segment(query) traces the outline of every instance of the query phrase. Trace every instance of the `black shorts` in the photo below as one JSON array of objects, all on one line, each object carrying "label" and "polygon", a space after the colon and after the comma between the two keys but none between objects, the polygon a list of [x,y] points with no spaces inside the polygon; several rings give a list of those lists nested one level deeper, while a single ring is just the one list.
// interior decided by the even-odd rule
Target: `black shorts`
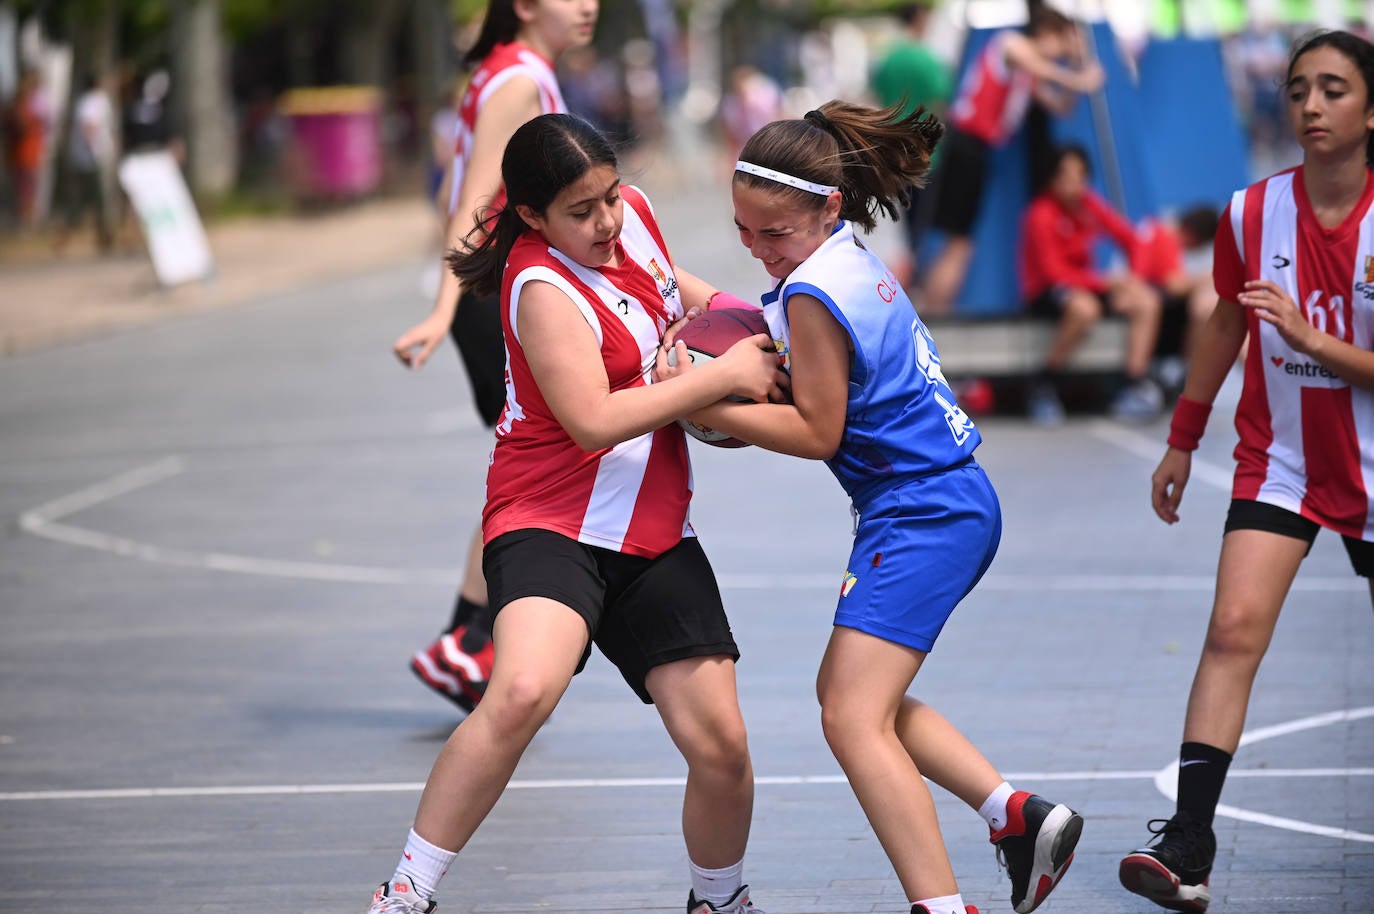
[{"label": "black shorts", "polygon": [[[653,703],[644,683],[648,672],[656,666],[693,657],[725,655],[736,661],[739,656],[712,568],[696,537],[689,537],[653,560],[578,542],[560,534],[540,529],[524,529],[503,534],[486,545],[482,555],[491,608],[498,613],[503,606],[523,597],[546,597],[568,606],[584,618],[592,640],[644,703]],[[590,642],[576,669],[580,673],[590,655]]]},{"label": "black shorts", "polygon": [[[1319,524],[1298,514],[1270,504],[1249,500],[1236,499],[1231,502],[1224,529],[1226,533],[1241,529],[1250,529],[1270,532],[1306,541],[1309,551],[1320,528]],[[1343,535],[1342,540],[1354,571],[1359,576],[1367,578],[1374,577],[1374,543]]]},{"label": "black shorts", "polygon": [[494,427],[498,422],[506,400],[505,377],[506,356],[500,310],[500,295],[477,297],[466,292],[460,298],[450,330],[450,335],[456,345],[470,382],[476,408],[482,421],[489,427]]},{"label": "black shorts", "polygon": [[951,128],[943,139],[939,171],[935,179],[938,189],[932,221],[936,228],[948,235],[960,237],[970,237],[981,206],[990,152],[988,145],[981,140]]},{"label": "black shorts", "polygon": [[[1071,287],[1063,285],[1054,285],[1027,303],[1026,310],[1031,316],[1057,319],[1062,316],[1066,299]],[[1107,303],[1101,294],[1093,293],[1097,298],[1101,314],[1105,314],[1107,309]]]}]

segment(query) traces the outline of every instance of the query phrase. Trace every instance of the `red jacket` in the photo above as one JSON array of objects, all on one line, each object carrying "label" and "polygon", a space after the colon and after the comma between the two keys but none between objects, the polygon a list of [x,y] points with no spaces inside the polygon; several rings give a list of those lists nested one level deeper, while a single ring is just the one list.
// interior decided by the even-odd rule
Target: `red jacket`
[{"label": "red jacket", "polygon": [[1024,215],[1020,261],[1022,293],[1026,301],[1033,300],[1054,286],[1079,287],[1103,294],[1108,288],[1107,280],[1094,266],[1093,245],[1103,233],[1114,239],[1134,265],[1138,257],[1137,240],[1131,224],[1093,193],[1088,193],[1077,210],[1068,210],[1047,190],[1032,201]]}]

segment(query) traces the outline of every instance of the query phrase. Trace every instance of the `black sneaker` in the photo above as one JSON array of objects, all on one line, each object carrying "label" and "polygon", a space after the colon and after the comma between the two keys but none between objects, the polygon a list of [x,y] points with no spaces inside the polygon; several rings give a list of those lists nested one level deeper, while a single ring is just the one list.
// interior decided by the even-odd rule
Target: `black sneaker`
[{"label": "black sneaker", "polygon": [[1153,844],[1134,851],[1122,859],[1119,866],[1119,879],[1126,889],[1171,910],[1191,912],[1205,912],[1210,900],[1209,878],[1216,851],[1215,836],[1210,826],[1195,819],[1187,812],[1178,812],[1170,820],[1151,820],[1147,827],[1156,837]]},{"label": "black sneaker", "polygon": [[997,847],[999,859],[1005,867],[1012,884],[1011,903],[1017,914],[1030,914],[1047,898],[1069,867],[1082,830],[1083,818],[1065,805],[1054,805],[1042,797],[1018,790],[1007,803],[1008,821],[1004,828],[991,833],[990,840]]},{"label": "black sneaker", "polygon": [[[913,904],[911,909],[910,914],[931,914],[928,908],[921,904]],[[978,909],[971,905],[965,907],[966,914],[979,914]]]}]

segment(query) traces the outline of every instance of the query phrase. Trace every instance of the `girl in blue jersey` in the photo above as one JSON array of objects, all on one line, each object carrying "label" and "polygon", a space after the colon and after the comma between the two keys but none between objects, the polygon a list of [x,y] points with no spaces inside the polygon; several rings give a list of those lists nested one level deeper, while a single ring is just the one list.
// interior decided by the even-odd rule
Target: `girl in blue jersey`
[{"label": "girl in blue jersey", "polygon": [[966,914],[923,774],[981,813],[1011,877],[1013,907],[1023,914],[1039,906],[1069,866],[1083,821],[1073,810],[1011,787],[978,749],[935,709],[906,694],[948,616],[989,567],[1000,539],[1001,517],[997,494],[972,454],[982,438],[943,377],[935,342],[891,271],[863,245],[854,228],[873,229],[878,211],[895,218],[906,188],[922,183],[943,127],[921,109],[904,117],[899,106],[880,110],[833,101],[799,119],[774,122],[755,133],[740,153],[731,189],[740,239],[776,282],[763,307],[791,374],[791,404],[717,404],[690,418],[773,451],[825,461],[850,497],[857,517],[856,538],[817,683],[824,733],[907,893],[913,914]]}]

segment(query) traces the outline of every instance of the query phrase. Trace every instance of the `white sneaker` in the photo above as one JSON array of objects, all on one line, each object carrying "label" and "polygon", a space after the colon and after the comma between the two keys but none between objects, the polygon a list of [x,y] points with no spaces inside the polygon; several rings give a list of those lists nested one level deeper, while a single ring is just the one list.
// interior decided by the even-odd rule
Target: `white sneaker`
[{"label": "white sneaker", "polygon": [[761,910],[753,905],[749,896],[749,889],[748,885],[742,885],[728,901],[720,905],[716,905],[704,900],[700,900],[695,897],[694,891],[689,893],[689,897],[687,905],[687,914],[766,914]]},{"label": "white sneaker", "polygon": [[437,910],[437,903],[423,899],[418,896],[409,880],[405,878],[398,878],[390,883],[382,883],[374,893],[371,905],[365,914],[431,914]]},{"label": "white sneaker", "polygon": [[1155,382],[1146,377],[1133,383],[1118,394],[1111,404],[1110,411],[1113,417],[1125,421],[1146,422],[1157,418],[1163,409],[1163,393]]},{"label": "white sneaker", "polygon": [[1029,394],[1027,408],[1029,419],[1036,425],[1043,427],[1052,427],[1063,423],[1065,416],[1065,407],[1051,384],[1042,384],[1034,385]]}]

